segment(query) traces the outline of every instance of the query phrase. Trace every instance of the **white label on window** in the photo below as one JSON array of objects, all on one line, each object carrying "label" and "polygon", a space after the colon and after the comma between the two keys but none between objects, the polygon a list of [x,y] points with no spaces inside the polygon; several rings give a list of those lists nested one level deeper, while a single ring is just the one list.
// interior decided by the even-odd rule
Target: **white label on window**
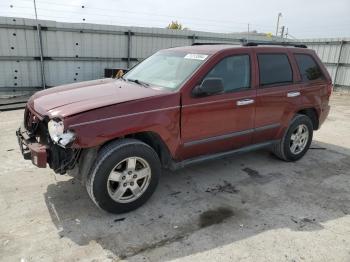
[{"label": "white label on window", "polygon": [[200,54],[188,54],[183,58],[188,59],[203,60],[205,60],[206,59],[208,55]]}]

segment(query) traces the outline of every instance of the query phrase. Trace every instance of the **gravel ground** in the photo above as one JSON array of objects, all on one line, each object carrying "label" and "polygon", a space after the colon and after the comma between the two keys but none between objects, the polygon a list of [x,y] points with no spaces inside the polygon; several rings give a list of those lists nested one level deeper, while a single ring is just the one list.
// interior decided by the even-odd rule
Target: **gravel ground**
[{"label": "gravel ground", "polygon": [[38,169],[21,158],[14,132],[24,115],[22,110],[0,113],[0,163],[0,261],[115,261],[119,260],[138,261],[162,261],[166,260],[201,261],[350,261],[350,96],[335,94],[332,98],[332,109],[328,119],[321,129],[315,133],[314,141],[310,150],[303,159],[295,163],[286,163],[278,160],[267,151],[263,150],[219,161],[205,163],[175,172],[165,172],[156,193],[144,206],[133,212],[122,215],[108,214],[96,208],[81,185],[71,177],[55,175],[50,169]]}]

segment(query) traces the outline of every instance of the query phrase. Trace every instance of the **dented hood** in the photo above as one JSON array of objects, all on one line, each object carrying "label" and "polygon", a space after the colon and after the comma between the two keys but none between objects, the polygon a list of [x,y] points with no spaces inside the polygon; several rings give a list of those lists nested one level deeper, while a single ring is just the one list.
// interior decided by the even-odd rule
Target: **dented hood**
[{"label": "dented hood", "polygon": [[64,117],[80,113],[86,111],[98,108],[125,102],[169,93],[169,91],[163,91],[154,89],[150,87],[147,88],[137,84],[121,80],[109,79],[99,79],[101,80],[96,80],[64,85],[48,89],[38,92],[31,97],[28,102],[29,106],[42,116],[59,116]]}]

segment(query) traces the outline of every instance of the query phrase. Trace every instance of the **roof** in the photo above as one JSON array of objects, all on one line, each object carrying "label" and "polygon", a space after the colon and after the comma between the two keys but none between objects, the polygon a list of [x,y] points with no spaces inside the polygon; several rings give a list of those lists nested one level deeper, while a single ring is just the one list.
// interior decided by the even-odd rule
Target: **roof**
[{"label": "roof", "polygon": [[239,45],[224,45],[226,44],[219,45],[221,44],[216,45],[212,45],[208,44],[209,45],[197,45],[189,46],[177,47],[168,49],[166,50],[178,51],[182,51],[192,53],[193,53],[213,54],[219,51],[221,51],[225,49],[230,49],[234,48],[243,47]]},{"label": "roof", "polygon": [[214,54],[220,51],[230,49],[262,49],[266,50],[267,49],[275,50],[278,49],[291,49],[295,50],[296,49],[304,51],[309,50],[311,49],[288,46],[278,46],[274,45],[252,46],[234,45],[230,44],[204,44],[202,45],[198,45],[188,46],[178,47],[167,49],[165,50],[178,51],[192,53],[208,54],[209,55]]}]

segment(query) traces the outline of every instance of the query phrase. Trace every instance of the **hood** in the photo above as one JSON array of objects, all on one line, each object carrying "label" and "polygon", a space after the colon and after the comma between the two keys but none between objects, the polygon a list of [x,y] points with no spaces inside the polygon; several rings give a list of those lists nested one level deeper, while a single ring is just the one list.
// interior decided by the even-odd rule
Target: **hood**
[{"label": "hood", "polygon": [[102,79],[98,80],[95,80],[59,86],[38,92],[31,97],[28,102],[29,106],[42,116],[48,115],[52,117],[57,116],[65,117],[89,110],[125,102],[169,93],[169,91],[156,90],[150,87],[146,87],[133,83],[121,80],[109,79]]}]

